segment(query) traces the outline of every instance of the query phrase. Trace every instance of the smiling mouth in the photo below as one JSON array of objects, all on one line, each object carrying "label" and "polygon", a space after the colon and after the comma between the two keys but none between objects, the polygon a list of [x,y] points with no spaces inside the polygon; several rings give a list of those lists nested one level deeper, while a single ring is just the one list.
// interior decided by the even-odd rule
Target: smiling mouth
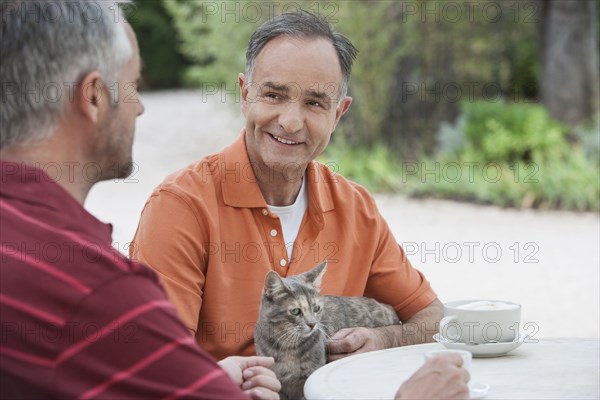
[{"label": "smiling mouth", "polygon": [[297,142],[285,139],[282,138],[271,134],[269,134],[272,138],[279,142],[283,144],[290,145],[297,145],[302,143],[298,142]]}]

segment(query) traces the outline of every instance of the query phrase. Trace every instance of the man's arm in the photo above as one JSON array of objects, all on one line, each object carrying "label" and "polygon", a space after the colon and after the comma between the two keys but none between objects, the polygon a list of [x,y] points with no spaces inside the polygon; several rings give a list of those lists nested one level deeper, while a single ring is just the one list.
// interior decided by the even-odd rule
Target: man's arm
[{"label": "man's arm", "polygon": [[438,330],[438,325],[443,315],[443,304],[436,298],[431,304],[400,325],[375,328],[349,328],[340,330],[327,342],[328,356],[328,361],[333,361],[351,355],[371,351],[400,346],[432,342],[433,336]]},{"label": "man's arm", "polygon": [[185,198],[169,190],[160,190],[152,195],[143,209],[135,236],[130,245],[129,252],[130,258],[141,262],[157,272],[168,298],[172,302],[179,317],[193,336],[197,331],[200,311],[202,306],[202,288],[204,284],[206,265],[206,252],[203,245],[207,240],[206,235],[196,212]]},{"label": "man's arm", "polygon": [[181,397],[193,399],[243,399],[249,396],[254,398],[277,399],[278,383],[273,372],[264,367],[273,361],[264,357],[239,357],[222,363],[225,369],[220,368],[211,356],[201,350],[176,316],[173,308],[157,285],[148,276],[142,269],[138,274],[122,276],[109,282],[86,297],[78,306],[71,319],[67,322],[68,334],[61,335],[60,351],[56,362],[53,386],[56,391],[53,397],[64,398],[177,398]]}]

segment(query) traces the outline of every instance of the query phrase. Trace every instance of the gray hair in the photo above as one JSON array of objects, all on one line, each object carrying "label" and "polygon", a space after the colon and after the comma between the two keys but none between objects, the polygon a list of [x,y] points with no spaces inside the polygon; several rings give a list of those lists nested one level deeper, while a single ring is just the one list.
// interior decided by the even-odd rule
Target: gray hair
[{"label": "gray hair", "polygon": [[279,36],[284,35],[297,39],[322,38],[329,40],[336,50],[341,67],[343,76],[340,91],[340,102],[346,95],[352,66],[353,62],[356,58],[358,51],[348,38],[339,33],[332,30],[330,25],[324,17],[304,10],[297,12],[290,12],[281,14],[266,22],[253,33],[250,39],[246,53],[246,74],[249,84],[251,81],[256,59],[258,55],[265,45],[271,40]]},{"label": "gray hair", "polygon": [[117,81],[120,69],[133,56],[133,49],[127,37],[119,3],[127,3],[127,1],[57,0],[3,0],[0,10],[1,25],[0,62],[0,147],[8,146],[46,138],[50,135],[67,109],[69,97],[73,96],[76,87],[85,75],[95,70],[99,71],[105,84],[110,88]]}]

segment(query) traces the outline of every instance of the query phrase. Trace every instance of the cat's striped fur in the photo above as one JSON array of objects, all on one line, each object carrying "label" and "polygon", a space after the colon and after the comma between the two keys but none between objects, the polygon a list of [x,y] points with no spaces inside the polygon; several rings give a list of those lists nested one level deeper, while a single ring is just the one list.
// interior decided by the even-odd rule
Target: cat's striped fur
[{"label": "cat's striped fur", "polygon": [[322,278],[326,270],[325,262],[303,274],[284,278],[271,270],[266,276],[258,322],[255,332],[255,342],[258,355],[272,356],[276,359],[273,369],[282,385],[281,398],[290,400],[303,399],[303,389],[305,381],[312,372],[326,363],[326,351],[325,340],[341,329],[355,327],[376,327],[392,325],[400,322],[393,308],[366,297],[321,296],[319,292]]}]

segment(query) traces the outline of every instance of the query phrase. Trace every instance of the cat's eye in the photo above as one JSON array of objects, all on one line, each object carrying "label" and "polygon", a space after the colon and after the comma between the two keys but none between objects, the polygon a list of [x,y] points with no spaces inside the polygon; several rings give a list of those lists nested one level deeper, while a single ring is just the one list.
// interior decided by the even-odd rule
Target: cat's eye
[{"label": "cat's eye", "polygon": [[297,316],[301,314],[302,313],[300,309],[301,308],[293,308],[295,309],[291,309],[290,312],[292,315]]},{"label": "cat's eye", "polygon": [[313,308],[313,312],[316,312],[320,311],[321,308],[320,305],[314,305]]}]

